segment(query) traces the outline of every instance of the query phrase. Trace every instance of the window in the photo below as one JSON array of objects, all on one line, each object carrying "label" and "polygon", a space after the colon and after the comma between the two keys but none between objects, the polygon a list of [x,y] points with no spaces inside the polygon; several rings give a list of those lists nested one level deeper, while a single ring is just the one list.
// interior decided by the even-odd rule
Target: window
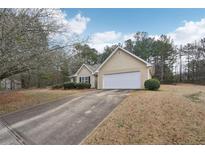
[{"label": "window", "polygon": [[90,76],[86,77],[80,77],[80,82],[83,83],[90,83]]}]

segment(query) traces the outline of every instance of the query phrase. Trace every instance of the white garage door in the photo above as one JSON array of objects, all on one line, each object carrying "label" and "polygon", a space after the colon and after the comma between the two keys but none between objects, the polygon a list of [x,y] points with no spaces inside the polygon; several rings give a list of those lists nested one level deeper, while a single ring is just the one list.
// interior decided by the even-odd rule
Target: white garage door
[{"label": "white garage door", "polygon": [[140,72],[130,72],[128,73],[123,73],[115,74],[103,75],[103,89],[140,89],[141,87],[141,83]]}]

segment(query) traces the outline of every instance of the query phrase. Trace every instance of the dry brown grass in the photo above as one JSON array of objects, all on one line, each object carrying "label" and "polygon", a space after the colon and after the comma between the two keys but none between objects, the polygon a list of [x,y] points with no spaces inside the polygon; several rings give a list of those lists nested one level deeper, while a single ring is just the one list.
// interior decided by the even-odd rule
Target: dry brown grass
[{"label": "dry brown grass", "polygon": [[77,94],[87,90],[59,90],[41,89],[33,89],[31,90],[26,90],[14,91],[0,92],[0,114],[2,114],[12,112],[17,110],[22,109],[40,104],[54,101],[62,98],[72,94]]},{"label": "dry brown grass", "polygon": [[[188,85],[184,84],[173,86],[175,85],[162,85],[159,91],[138,91],[134,92],[122,102],[98,128],[94,131],[86,138],[82,144],[205,144],[205,86]],[[192,96],[190,95],[201,93],[195,96],[199,101],[193,101]]]}]

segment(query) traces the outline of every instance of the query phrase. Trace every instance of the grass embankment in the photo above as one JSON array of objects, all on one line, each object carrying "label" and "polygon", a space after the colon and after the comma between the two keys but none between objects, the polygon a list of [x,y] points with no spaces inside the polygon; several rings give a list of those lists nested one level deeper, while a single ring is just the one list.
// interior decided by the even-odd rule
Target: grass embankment
[{"label": "grass embankment", "polygon": [[82,144],[205,144],[205,86],[201,86],[186,84],[181,84],[179,85],[162,85],[159,91],[135,91],[122,102],[106,119],[102,124],[86,138]]},{"label": "grass embankment", "polygon": [[59,90],[41,89],[33,89],[31,90],[26,90],[14,91],[10,91],[0,92],[0,114],[8,113],[11,112],[22,109],[45,103],[54,101],[65,97],[73,94],[77,94],[87,90]]}]

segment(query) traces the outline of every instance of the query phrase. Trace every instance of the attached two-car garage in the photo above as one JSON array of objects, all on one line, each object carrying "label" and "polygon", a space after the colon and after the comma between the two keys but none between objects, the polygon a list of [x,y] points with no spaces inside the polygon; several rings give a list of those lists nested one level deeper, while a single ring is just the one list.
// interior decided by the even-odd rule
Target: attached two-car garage
[{"label": "attached two-car garage", "polygon": [[100,89],[143,89],[145,80],[151,78],[150,70],[152,65],[133,54],[126,50],[122,48],[118,47],[98,68],[96,71],[97,79],[97,88]]},{"label": "attached two-car garage", "polygon": [[121,73],[109,74],[103,75],[103,89],[140,89],[141,87],[141,76],[140,72],[128,72],[126,73]]}]

